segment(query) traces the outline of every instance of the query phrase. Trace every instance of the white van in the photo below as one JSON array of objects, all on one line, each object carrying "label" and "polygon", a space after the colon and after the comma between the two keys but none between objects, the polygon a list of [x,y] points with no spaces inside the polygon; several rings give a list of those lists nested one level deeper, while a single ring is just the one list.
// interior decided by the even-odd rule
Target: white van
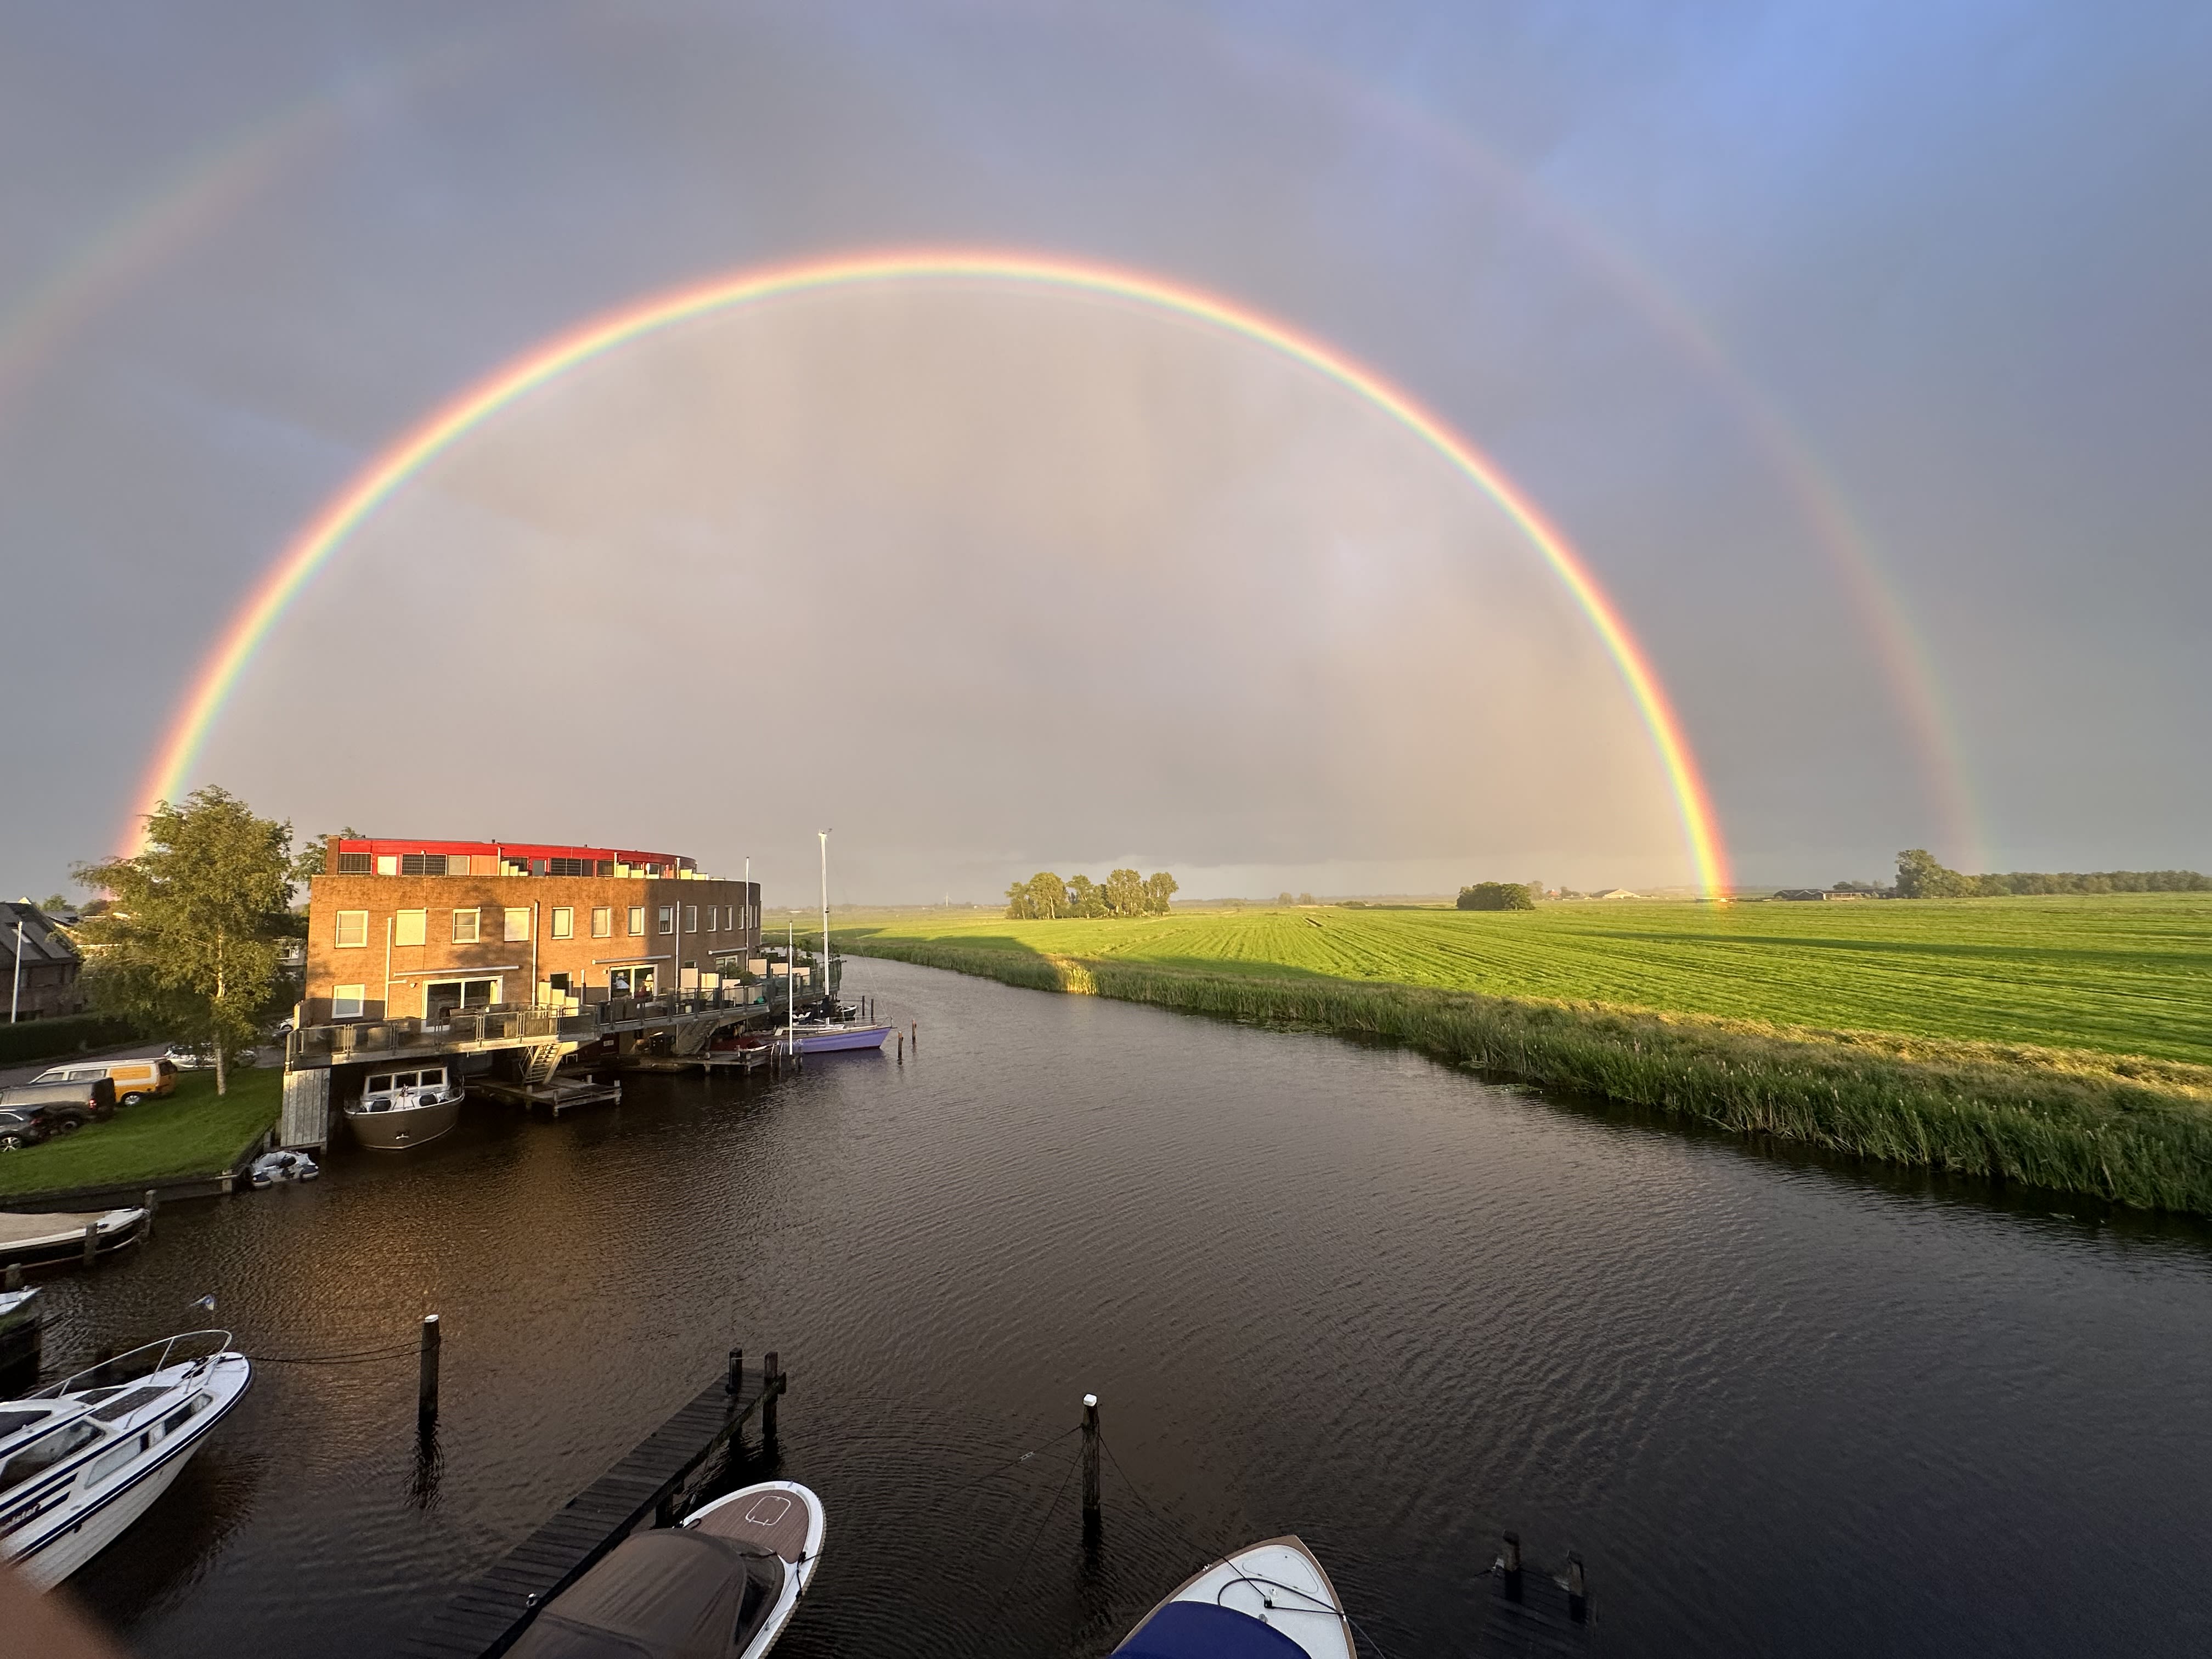
[{"label": "white van", "polygon": [[164,1056],[104,1061],[88,1061],[52,1067],[33,1079],[33,1083],[89,1083],[106,1077],[112,1081],[118,1105],[132,1105],[149,1097],[167,1097],[174,1091],[178,1068]]}]

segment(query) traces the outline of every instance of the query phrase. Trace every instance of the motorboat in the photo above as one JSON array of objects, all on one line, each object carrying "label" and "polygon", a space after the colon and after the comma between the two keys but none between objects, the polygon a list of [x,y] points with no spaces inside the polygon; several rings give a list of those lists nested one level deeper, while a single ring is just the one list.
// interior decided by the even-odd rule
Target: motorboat
[{"label": "motorboat", "polygon": [[824,1532],[822,1506],[811,1491],[793,1482],[770,1482],[744,1488],[696,1510],[679,1526],[634,1534],[544,1607],[507,1651],[515,1659],[763,1659],[786,1628],[815,1571]]},{"label": "motorboat", "polygon": [[451,1130],[456,1125],[465,1091],[453,1067],[432,1066],[413,1070],[372,1073],[367,1079],[361,1100],[347,1103],[343,1109],[348,1123],[362,1145],[373,1150],[404,1150],[431,1141]]},{"label": "motorboat", "polygon": [[35,1385],[42,1353],[43,1320],[42,1291],[39,1286],[0,1291],[0,1395],[14,1393],[20,1387]]},{"label": "motorboat", "polygon": [[306,1152],[298,1151],[276,1151],[261,1155],[249,1166],[248,1174],[251,1186],[256,1188],[314,1180],[320,1175],[319,1164]]},{"label": "motorboat", "polygon": [[887,1024],[860,1024],[839,1021],[797,1022],[778,1038],[778,1045],[787,1054],[795,1052],[802,1056],[827,1052],[880,1048],[895,1028]]},{"label": "motorboat", "polygon": [[34,1266],[46,1263],[82,1261],[87,1228],[93,1229],[95,1256],[105,1256],[137,1243],[143,1237],[149,1217],[143,1206],[126,1206],[100,1212],[0,1212],[0,1263]]},{"label": "motorboat", "polygon": [[230,1349],[228,1331],[197,1331],[143,1346],[0,1406],[0,1556],[39,1589],[52,1589],[95,1555],[154,1504],[250,1385],[252,1370],[246,1357]]},{"label": "motorboat", "polygon": [[1317,1557],[1295,1535],[1259,1542],[1206,1566],[1153,1608],[1109,1655],[1109,1659],[1358,1659],[1352,1630],[1331,1581]]}]

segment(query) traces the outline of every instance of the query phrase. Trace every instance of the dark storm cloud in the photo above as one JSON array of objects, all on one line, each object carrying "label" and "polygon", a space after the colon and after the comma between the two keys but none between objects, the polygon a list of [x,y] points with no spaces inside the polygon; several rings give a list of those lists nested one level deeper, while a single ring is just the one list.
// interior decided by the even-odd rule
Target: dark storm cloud
[{"label": "dark storm cloud", "polygon": [[[1498,179],[1510,174],[1670,288],[1795,423],[1854,506],[1936,664],[1996,862],[2043,866],[2204,863],[2211,793],[2198,714],[2207,698],[2208,354],[2207,20],[2187,11],[1996,8],[1284,8],[793,7],[423,12],[244,6],[9,15],[0,34],[0,335],[56,276],[82,269],[200,161],[272,131],[284,165],[223,212],[149,249],[0,411],[0,559],[18,709],[3,744],[12,795],[0,887],[44,890],[108,840],[166,713],[214,632],[289,532],[368,454],[450,390],[552,330],[641,291],[749,261],[905,240],[977,240],[1079,251],[1200,281],[1298,321],[1394,374],[1499,456],[1580,543],[1651,649],[1709,768],[1744,873],[1792,880],[1876,873],[1892,848],[1938,838],[1909,726],[1824,551],[1744,428],[1742,412],[1633,298]],[[1355,855],[1341,831],[1320,829],[1282,863]],[[1214,859],[1160,822],[1134,854]],[[261,804],[297,811],[275,766]],[[1487,173],[1431,127],[1491,152]]]}]

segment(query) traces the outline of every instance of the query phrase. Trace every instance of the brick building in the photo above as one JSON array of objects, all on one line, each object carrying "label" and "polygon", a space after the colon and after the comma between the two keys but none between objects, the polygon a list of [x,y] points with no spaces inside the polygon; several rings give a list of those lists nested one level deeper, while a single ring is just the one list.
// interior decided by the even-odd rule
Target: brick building
[{"label": "brick building", "polygon": [[701,875],[694,860],[672,854],[574,846],[331,837],[323,875],[312,879],[302,1024],[416,1018],[440,1024],[442,1010],[491,1006],[556,1006],[713,986],[759,954],[759,886]]},{"label": "brick building", "polygon": [[21,1020],[70,1015],[84,1012],[86,1002],[79,983],[82,959],[76,947],[39,906],[27,899],[0,904],[0,996],[7,997],[14,1018]]}]

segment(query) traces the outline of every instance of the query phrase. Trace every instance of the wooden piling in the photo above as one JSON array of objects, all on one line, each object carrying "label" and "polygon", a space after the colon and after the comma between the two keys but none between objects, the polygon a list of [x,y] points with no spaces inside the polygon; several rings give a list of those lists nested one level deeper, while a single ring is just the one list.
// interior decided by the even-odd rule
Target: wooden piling
[{"label": "wooden piling", "polygon": [[418,1424],[426,1426],[434,1422],[438,1413],[440,1364],[441,1334],[440,1316],[434,1313],[423,1316],[421,1329],[418,1383]]},{"label": "wooden piling", "polygon": [[1584,1569],[1582,1559],[1577,1553],[1570,1552],[1567,1556],[1566,1583],[1569,1615],[1573,1623],[1581,1624],[1587,1621],[1587,1597]]},{"label": "wooden piling", "polygon": [[1082,1426],[1082,1513],[1086,1528],[1095,1530],[1100,1522],[1100,1434],[1097,1395],[1088,1394],[1083,1396],[1084,1413]]},{"label": "wooden piling", "polygon": [[96,1257],[98,1241],[98,1222],[94,1221],[87,1221],[83,1231],[82,1253],[82,1264],[88,1267],[94,1264]]},{"label": "wooden piling", "polygon": [[725,1390],[732,1398],[741,1393],[743,1351],[741,1346],[734,1346],[728,1350]]},{"label": "wooden piling", "polygon": [[897,1062],[902,1066],[905,1043],[905,1036],[903,1033],[896,1033],[896,1054]]},{"label": "wooden piling", "polygon": [[1508,1531],[1503,1534],[1503,1550],[1498,1565],[1505,1595],[1510,1601],[1519,1601],[1522,1592],[1522,1570],[1520,1540],[1516,1532]]},{"label": "wooden piling", "polygon": [[783,1386],[778,1354],[775,1350],[765,1353],[763,1363],[763,1396],[760,1410],[763,1439],[771,1441],[775,1437],[777,1428],[777,1402]]},{"label": "wooden piling", "polygon": [[18,1262],[11,1262],[6,1267],[4,1278],[4,1289],[9,1291],[21,1290],[23,1283],[22,1266]]}]

